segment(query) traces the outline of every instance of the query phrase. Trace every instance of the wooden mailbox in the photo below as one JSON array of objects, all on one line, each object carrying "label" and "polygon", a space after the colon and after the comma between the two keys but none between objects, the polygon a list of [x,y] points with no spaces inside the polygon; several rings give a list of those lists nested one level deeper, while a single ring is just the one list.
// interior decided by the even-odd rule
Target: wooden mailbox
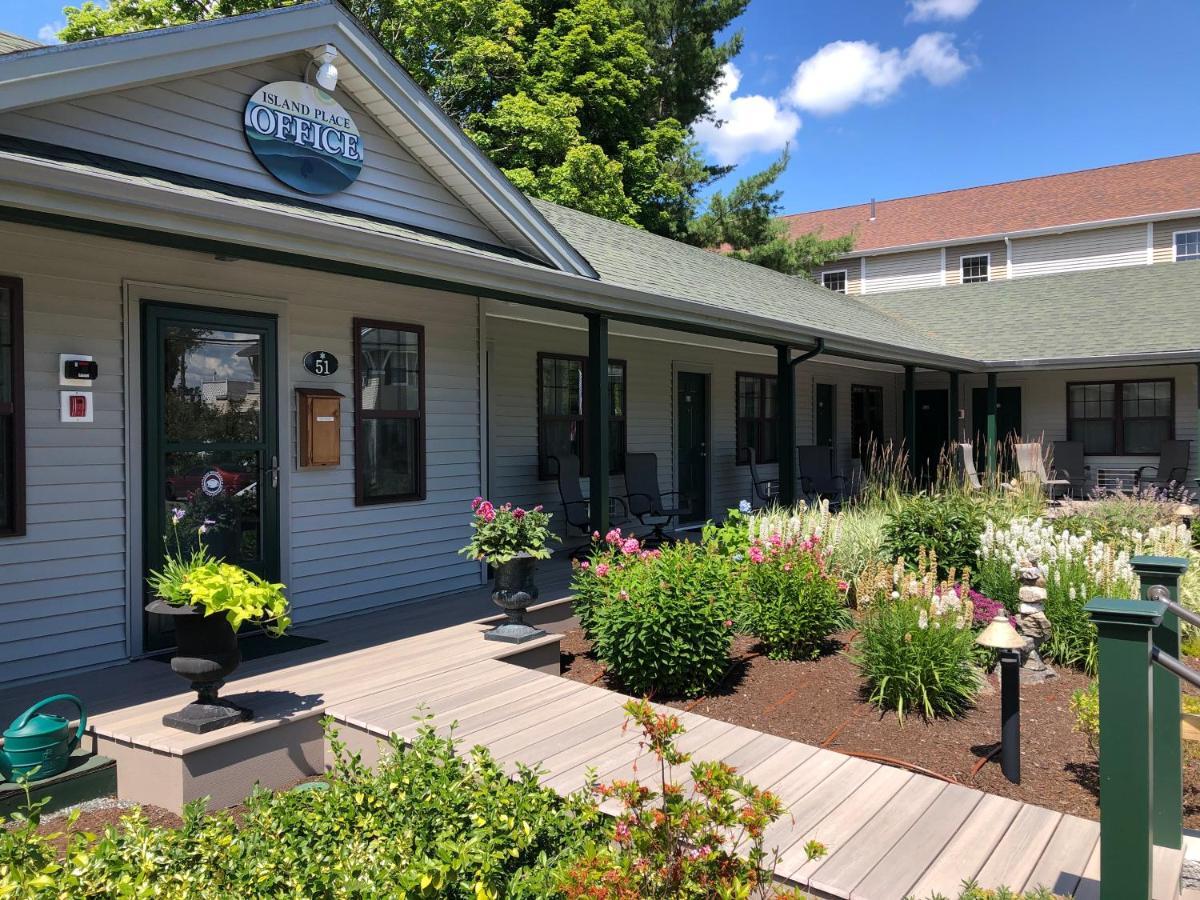
[{"label": "wooden mailbox", "polygon": [[297,388],[298,434],[298,466],[302,468],[339,466],[340,462],[341,432],[341,403],[343,396],[337,390],[316,388]]}]

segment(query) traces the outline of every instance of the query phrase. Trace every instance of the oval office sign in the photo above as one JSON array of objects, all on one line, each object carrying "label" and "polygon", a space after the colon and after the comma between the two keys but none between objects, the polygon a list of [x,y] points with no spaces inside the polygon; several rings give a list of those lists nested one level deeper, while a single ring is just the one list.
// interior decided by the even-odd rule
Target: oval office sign
[{"label": "oval office sign", "polygon": [[338,369],[339,365],[337,357],[327,351],[317,350],[306,354],[303,360],[303,364],[306,370],[315,375],[322,376],[328,376],[334,374]]},{"label": "oval office sign", "polygon": [[343,190],[355,181],[363,165],[364,153],[361,137],[351,117],[339,103],[320,89],[303,82],[275,82],[262,87],[249,98],[244,115],[244,131],[249,147],[259,161],[275,178],[298,191],[315,195],[331,194]]}]

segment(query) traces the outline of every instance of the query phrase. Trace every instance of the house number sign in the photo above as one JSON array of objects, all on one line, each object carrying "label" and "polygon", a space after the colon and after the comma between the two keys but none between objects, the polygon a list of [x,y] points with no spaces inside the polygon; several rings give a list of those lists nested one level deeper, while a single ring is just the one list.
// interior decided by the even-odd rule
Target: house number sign
[{"label": "house number sign", "polygon": [[247,102],[244,115],[244,132],[250,149],[262,165],[277,179],[295,190],[314,195],[332,194],[350,186],[358,176],[364,161],[363,142],[353,119],[339,103],[323,91],[307,83],[288,81],[267,84],[254,93]]},{"label": "house number sign", "polygon": [[307,353],[303,360],[304,368],[313,375],[322,376],[331,376],[338,370],[339,365],[337,357],[327,351],[317,350]]}]

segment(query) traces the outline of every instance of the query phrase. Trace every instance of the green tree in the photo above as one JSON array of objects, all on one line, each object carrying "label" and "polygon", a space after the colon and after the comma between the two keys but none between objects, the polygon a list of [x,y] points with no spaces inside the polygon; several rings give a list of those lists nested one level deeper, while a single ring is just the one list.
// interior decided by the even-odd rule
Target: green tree
[{"label": "green tree", "polygon": [[[533,195],[670,236],[683,237],[696,208],[698,191],[724,170],[706,166],[691,135],[692,122],[709,111],[707,97],[719,78],[721,64],[739,50],[740,34],[718,44],[716,37],[744,8],[748,0],[349,0],[349,6],[412,76],[519,187]],[[62,40],[74,41],[287,5],[288,0],[112,0],[106,8],[91,1],[67,10]]]},{"label": "green tree", "polygon": [[816,268],[853,249],[854,234],[826,240],[817,231],[791,238],[786,225],[780,218],[782,192],[774,185],[789,163],[789,154],[786,149],[779,159],[766,169],[739,181],[727,195],[716,191],[710,198],[707,209],[692,221],[687,239],[700,246],[726,248],[727,255],[789,274],[807,276]]}]

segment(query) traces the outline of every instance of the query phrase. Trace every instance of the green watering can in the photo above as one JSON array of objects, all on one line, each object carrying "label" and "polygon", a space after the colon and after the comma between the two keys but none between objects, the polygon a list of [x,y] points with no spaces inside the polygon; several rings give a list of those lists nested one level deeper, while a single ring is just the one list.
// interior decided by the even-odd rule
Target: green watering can
[{"label": "green watering can", "polygon": [[[3,733],[4,745],[0,753],[0,773],[5,781],[12,781],[28,775],[36,768],[33,778],[40,780],[59,774],[67,768],[71,753],[79,746],[86,727],[86,715],[82,701],[71,694],[58,694],[40,701],[21,714]],[[70,702],[78,709],[79,723],[73,736],[68,718],[52,714],[36,714],[43,708],[60,701]]]}]

